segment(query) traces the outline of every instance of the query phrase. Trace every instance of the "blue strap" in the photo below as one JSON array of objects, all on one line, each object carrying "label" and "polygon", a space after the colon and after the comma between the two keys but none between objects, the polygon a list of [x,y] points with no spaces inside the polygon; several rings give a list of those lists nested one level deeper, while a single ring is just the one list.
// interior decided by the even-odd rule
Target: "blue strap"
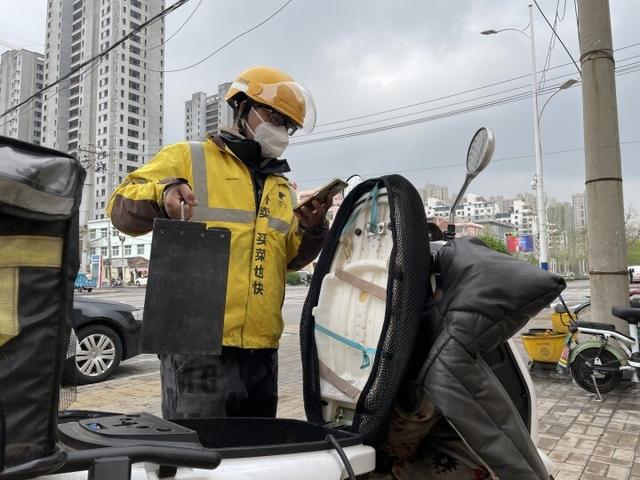
[{"label": "blue strap", "polygon": [[373,348],[368,348],[357,342],[341,335],[315,322],[315,329],[320,332],[348,346],[357,350],[361,351],[363,355],[362,363],[360,368],[364,369],[370,366],[371,362],[370,361],[369,354],[376,356],[377,350]]},{"label": "blue strap", "polygon": [[349,229],[361,210],[367,206],[367,202],[371,201],[371,210],[369,230],[372,233],[377,233],[378,213],[378,195],[379,187],[377,182],[369,192],[367,199],[355,210],[352,213],[347,221],[344,225],[341,232],[341,237]]}]

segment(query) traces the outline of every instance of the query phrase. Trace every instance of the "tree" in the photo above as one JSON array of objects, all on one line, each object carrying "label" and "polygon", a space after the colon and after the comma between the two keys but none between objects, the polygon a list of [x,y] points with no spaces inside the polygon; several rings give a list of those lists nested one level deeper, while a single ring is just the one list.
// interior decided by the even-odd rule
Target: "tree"
[{"label": "tree", "polygon": [[507,248],[505,244],[501,241],[489,234],[481,234],[476,237],[484,243],[490,248],[501,253],[509,255],[510,253]]},{"label": "tree", "polygon": [[640,222],[639,218],[638,213],[630,204],[625,211],[625,230],[627,249],[630,250],[640,239]]}]

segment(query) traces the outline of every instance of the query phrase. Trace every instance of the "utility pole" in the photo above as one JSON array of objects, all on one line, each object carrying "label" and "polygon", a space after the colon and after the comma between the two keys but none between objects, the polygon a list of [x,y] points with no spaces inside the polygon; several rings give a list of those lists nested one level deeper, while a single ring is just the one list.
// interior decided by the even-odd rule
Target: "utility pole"
[{"label": "utility pole", "polygon": [[611,306],[629,304],[628,289],[627,256],[625,237],[623,194],[616,95],[609,0],[578,0],[580,56],[582,71],[582,84],[585,154],[587,235],[592,311],[592,318],[614,324],[619,331],[628,333],[628,324],[624,321],[611,316]]}]

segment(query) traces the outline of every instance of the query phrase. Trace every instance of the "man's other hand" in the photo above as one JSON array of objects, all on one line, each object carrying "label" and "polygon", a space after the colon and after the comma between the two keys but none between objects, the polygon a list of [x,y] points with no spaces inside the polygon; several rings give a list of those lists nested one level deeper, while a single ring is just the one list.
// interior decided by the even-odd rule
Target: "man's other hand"
[{"label": "man's other hand", "polygon": [[164,208],[171,219],[181,219],[181,202],[184,202],[184,216],[185,220],[189,220],[193,216],[192,208],[198,205],[198,201],[188,185],[186,184],[179,184],[172,187],[164,194]]}]

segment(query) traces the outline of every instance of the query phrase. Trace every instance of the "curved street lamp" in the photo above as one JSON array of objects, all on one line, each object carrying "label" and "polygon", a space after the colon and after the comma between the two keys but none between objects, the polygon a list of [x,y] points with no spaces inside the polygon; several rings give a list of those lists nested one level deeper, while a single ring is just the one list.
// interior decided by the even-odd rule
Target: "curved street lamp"
[{"label": "curved street lamp", "polygon": [[[497,34],[504,31],[515,31],[520,33],[529,39],[531,56],[532,72],[533,124],[534,122],[534,141],[536,164],[536,208],[538,217],[539,231],[539,264],[542,269],[548,270],[549,245],[543,183],[543,169],[540,138],[539,120],[542,111],[552,97],[561,90],[568,88],[578,82],[572,79],[562,84],[546,101],[540,113],[538,107],[538,89],[535,46],[534,26],[532,4],[529,2],[529,25],[523,29],[509,27],[509,28],[485,30],[480,33],[483,35],[488,35]],[[530,29],[530,34],[525,33],[525,29]]]}]

